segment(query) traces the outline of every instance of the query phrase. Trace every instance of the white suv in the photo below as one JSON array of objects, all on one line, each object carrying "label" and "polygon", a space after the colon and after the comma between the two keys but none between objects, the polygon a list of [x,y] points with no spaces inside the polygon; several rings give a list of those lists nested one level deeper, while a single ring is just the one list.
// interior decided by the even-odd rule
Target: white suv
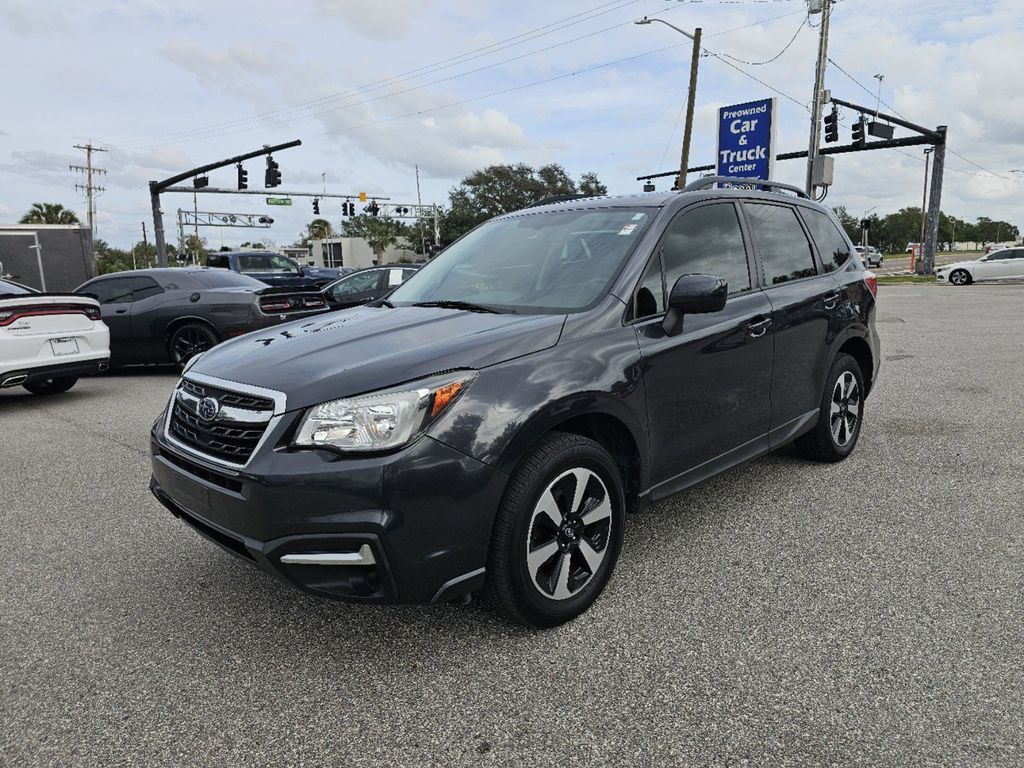
[{"label": "white suv", "polygon": [[109,364],[109,330],[100,318],[99,304],[94,298],[69,294],[45,294],[23,285],[0,279],[0,388],[20,385],[36,394],[51,394],[68,391],[80,376],[105,371]]}]

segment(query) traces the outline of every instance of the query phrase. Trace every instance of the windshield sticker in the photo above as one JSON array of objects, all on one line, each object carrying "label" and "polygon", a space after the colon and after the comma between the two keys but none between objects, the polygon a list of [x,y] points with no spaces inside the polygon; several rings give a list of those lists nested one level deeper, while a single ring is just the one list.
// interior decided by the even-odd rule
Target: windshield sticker
[{"label": "windshield sticker", "polygon": [[647,215],[643,213],[636,213],[632,218],[633,221],[637,221],[644,218]]},{"label": "windshield sticker", "polygon": [[623,236],[631,234],[635,230],[637,226],[636,224],[626,224],[618,233],[618,235]]}]

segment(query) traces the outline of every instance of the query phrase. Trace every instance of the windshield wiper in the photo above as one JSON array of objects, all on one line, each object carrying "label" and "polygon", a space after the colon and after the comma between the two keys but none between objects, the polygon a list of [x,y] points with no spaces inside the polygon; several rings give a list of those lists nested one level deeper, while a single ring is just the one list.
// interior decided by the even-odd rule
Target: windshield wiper
[{"label": "windshield wiper", "polygon": [[437,300],[433,301],[417,302],[412,304],[412,306],[421,307],[435,307],[451,309],[458,309],[470,311],[492,313],[499,314],[505,312],[515,313],[514,310],[500,310],[490,306],[457,300]]}]

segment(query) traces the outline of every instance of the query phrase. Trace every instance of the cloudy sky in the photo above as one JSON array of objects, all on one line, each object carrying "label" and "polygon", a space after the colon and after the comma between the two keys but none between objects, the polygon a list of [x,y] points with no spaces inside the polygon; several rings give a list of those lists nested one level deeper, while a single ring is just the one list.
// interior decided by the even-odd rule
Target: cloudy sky
[{"label": "cloudy sky", "polygon": [[[493,162],[562,163],[574,177],[593,169],[613,192],[639,191],[636,175],[670,169],[678,162],[690,41],[663,25],[635,26],[632,21],[648,13],[685,28],[702,27],[706,49],[720,55],[701,58],[692,164],[714,161],[716,108],[767,96],[780,97],[779,151],[806,149],[819,15],[808,16],[805,0],[590,0],[521,0],[511,3],[488,0],[288,0],[245,3],[137,0],[0,0],[0,46],[5,53],[4,107],[0,113],[0,223],[15,221],[34,201],[60,202],[84,215],[84,203],[68,165],[85,159],[73,145],[91,141],[110,150],[98,159],[109,172],[98,205],[98,236],[123,247],[141,238],[141,222],[149,217],[147,181],[266,145],[301,137],[303,146],[278,154],[286,189],[344,193],[369,192],[401,201],[416,200],[414,164],[419,164],[424,202],[446,202],[448,189],[466,174]],[[1024,167],[1024,94],[1018,82],[1024,67],[1024,18],[1019,0],[838,0],[833,15],[826,86],[846,100],[875,106],[878,74],[882,74],[881,107],[925,126],[950,126],[943,210],[970,219],[989,214],[1024,226],[1024,175],[1009,172]],[[856,214],[877,205],[879,214],[921,202],[923,167],[921,147],[839,156],[829,204],[844,204]],[[312,216],[309,202],[297,199],[292,210],[276,208],[270,238],[279,245],[293,242]],[[267,213],[262,197],[199,196],[199,209]],[[263,232],[209,229],[211,245],[236,244]],[[170,240],[178,207],[192,207],[191,195],[168,195],[163,206]],[[803,184],[803,161],[779,162],[778,179]],[[262,162],[250,161],[250,188],[262,188]],[[233,186],[234,170],[213,173],[212,186]],[[322,213],[338,224],[340,203],[322,203]],[[852,115],[845,114],[840,137],[847,142]]]}]

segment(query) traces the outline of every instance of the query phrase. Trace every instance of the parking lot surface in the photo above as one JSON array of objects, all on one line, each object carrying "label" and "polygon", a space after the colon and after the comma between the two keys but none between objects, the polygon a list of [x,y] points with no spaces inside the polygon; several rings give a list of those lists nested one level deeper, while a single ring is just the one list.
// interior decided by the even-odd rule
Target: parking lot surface
[{"label": "parking lot surface", "polygon": [[867,402],[865,427],[853,457],[835,466],[811,464],[784,450],[727,473],[630,519],[620,563],[604,595],[584,617],[553,631],[531,631],[509,625],[476,600],[469,606],[373,607],[331,602],[296,591],[197,537],[150,496],[147,433],[176,380],[167,370],[125,373],[81,381],[69,394],[45,400],[14,389],[0,392],[0,532],[5,547],[0,572],[0,763],[8,765],[679,765],[913,764],[1020,765],[1024,760],[1024,451],[1024,354],[1024,286],[976,285],[963,288],[909,285],[881,287],[879,322],[884,358],[880,382]]}]

